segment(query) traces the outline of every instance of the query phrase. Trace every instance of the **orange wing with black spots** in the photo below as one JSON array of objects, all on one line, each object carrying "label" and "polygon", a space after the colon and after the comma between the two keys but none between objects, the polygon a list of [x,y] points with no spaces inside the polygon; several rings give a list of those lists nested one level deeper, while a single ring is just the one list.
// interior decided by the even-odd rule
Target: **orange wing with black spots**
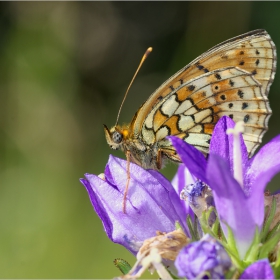
[{"label": "orange wing with black spots", "polygon": [[266,30],[256,30],[228,40],[212,48],[197,58],[174,75],[155,91],[139,110],[136,117],[130,127],[135,135],[140,135],[149,146],[158,141],[163,148],[173,149],[165,138],[169,135],[177,135],[207,154],[214,125],[224,114],[230,117],[236,122],[241,120],[245,122],[244,140],[251,156],[261,142],[262,137],[268,126],[268,120],[271,114],[267,96],[276,71],[276,48]]},{"label": "orange wing with black spots", "polygon": [[157,169],[161,167],[161,159],[168,158],[174,161],[180,161],[179,157],[171,144],[165,136],[176,135],[203,152],[208,153],[212,133],[215,125],[222,116],[230,116],[235,122],[244,120],[245,126],[244,139],[250,156],[259,145],[264,134],[268,127],[268,122],[271,112],[267,97],[270,86],[274,79],[276,68],[276,48],[269,35],[265,30],[255,30],[228,40],[211,48],[175,74],[159,87],[140,108],[129,125],[121,127],[114,127],[110,130],[105,127],[106,140],[113,149],[121,149],[129,156],[131,161],[136,163],[145,168],[152,168]]}]

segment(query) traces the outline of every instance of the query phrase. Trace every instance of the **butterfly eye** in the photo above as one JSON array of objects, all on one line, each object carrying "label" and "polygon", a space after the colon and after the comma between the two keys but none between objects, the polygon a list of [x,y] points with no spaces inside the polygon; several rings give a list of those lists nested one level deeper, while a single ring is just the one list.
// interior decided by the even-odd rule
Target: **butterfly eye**
[{"label": "butterfly eye", "polygon": [[115,143],[119,144],[123,139],[123,138],[122,134],[117,131],[114,131],[112,135],[112,138]]}]

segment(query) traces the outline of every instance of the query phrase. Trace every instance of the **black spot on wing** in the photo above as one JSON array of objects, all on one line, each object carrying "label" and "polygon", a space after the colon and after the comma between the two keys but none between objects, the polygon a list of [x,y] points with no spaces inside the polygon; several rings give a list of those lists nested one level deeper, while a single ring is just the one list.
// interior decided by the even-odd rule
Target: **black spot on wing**
[{"label": "black spot on wing", "polygon": [[215,75],[216,79],[221,80],[221,78],[220,74],[216,73]]},{"label": "black spot on wing", "polygon": [[244,121],[246,123],[247,123],[250,117],[248,114],[246,116],[245,114]]},{"label": "black spot on wing", "polygon": [[242,110],[246,109],[248,107],[248,103],[247,102],[243,102],[245,103],[242,103]]},{"label": "black spot on wing", "polygon": [[192,91],[196,88],[195,87],[194,85],[190,85],[189,87],[188,85],[188,90]]},{"label": "black spot on wing", "polygon": [[252,75],[256,75],[257,73],[256,69],[255,68],[252,72],[251,71]]},{"label": "black spot on wing", "polygon": [[240,98],[243,99],[244,93],[240,90],[239,89],[237,93]]}]

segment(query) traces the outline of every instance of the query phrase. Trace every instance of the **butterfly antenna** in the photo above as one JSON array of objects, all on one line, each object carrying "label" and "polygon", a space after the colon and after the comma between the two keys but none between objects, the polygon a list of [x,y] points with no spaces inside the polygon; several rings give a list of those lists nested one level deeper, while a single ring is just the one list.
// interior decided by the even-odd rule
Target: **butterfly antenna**
[{"label": "butterfly antenna", "polygon": [[117,117],[116,123],[115,127],[116,125],[117,127],[118,121],[122,107],[127,96],[129,90],[135,78],[144,62],[148,56],[152,51],[152,47],[149,47],[146,51],[142,58],[138,67],[128,87],[125,94],[120,107]]}]

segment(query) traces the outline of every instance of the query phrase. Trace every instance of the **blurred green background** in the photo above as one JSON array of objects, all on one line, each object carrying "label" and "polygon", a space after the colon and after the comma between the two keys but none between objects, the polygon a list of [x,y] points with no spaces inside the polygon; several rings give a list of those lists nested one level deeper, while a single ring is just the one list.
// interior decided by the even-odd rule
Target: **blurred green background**
[{"label": "blurred green background", "polygon": [[[120,274],[111,261],[119,256],[133,264],[135,258],[121,247],[110,242],[103,230],[102,224],[93,210],[85,190],[78,180],[85,172],[97,174],[102,173],[110,153],[124,158],[123,154],[109,150],[103,134],[103,122],[109,126],[115,123],[117,112],[126,89],[146,48],[152,46],[154,50],[142,68],[131,89],[121,114],[120,122],[129,122],[137,109],[158,86],[178,70],[210,47],[232,37],[257,28],[264,28],[269,32],[276,45],[280,48],[280,2],[275,2],[0,2],[0,9],[0,152],[0,278],[111,278]],[[270,92],[271,106],[274,112],[270,122],[270,128],[264,138],[264,143],[280,133],[280,93],[279,72]],[[168,178],[172,178],[176,165],[170,165],[162,171]],[[278,188],[280,179],[279,174],[270,184],[270,188]]]}]

